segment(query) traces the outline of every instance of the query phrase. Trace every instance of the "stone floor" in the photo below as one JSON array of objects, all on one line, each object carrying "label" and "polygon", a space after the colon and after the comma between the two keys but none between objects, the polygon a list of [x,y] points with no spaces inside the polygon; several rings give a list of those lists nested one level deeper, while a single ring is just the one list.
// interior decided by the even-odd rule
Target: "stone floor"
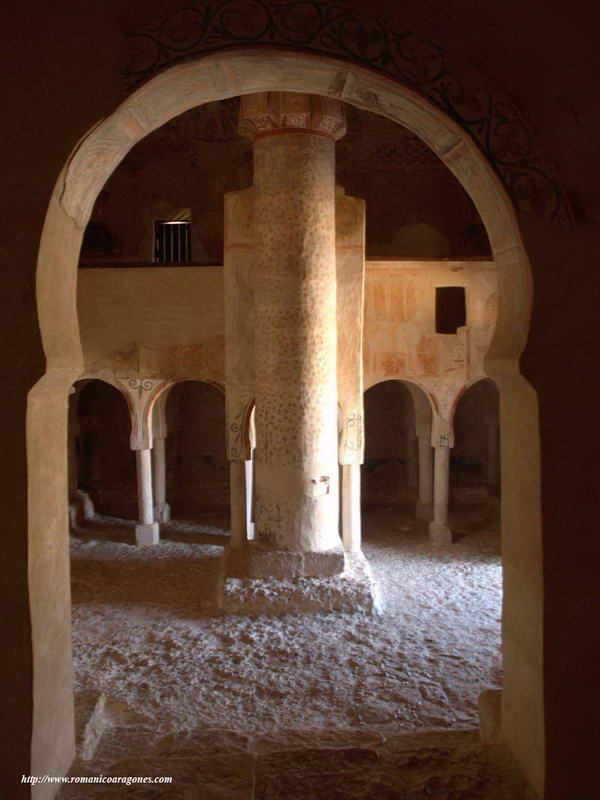
[{"label": "stone floor", "polygon": [[421,734],[385,735],[375,730],[280,731],[275,735],[253,735],[217,730],[176,734],[161,738],[154,736],[152,731],[131,726],[114,726],[104,736],[92,764],[76,763],[72,775],[135,776],[172,776],[173,782],[168,785],[72,785],[63,787],[59,800],[134,798],[138,800],[170,799],[179,800],[397,800],[526,800],[526,789],[506,764],[482,747],[475,731],[431,732]]},{"label": "stone floor", "polygon": [[482,689],[500,686],[500,632],[501,574],[498,533],[490,510],[468,507],[453,521],[458,540],[452,546],[434,547],[428,543],[425,526],[412,520],[409,508],[382,506],[364,512],[365,551],[381,591],[384,610],[380,615],[332,614],[265,616],[220,616],[215,603],[222,549],[228,538],[224,519],[213,516],[194,522],[175,522],[163,528],[163,542],[155,548],[135,548],[131,523],[98,517],[72,536],[74,666],[77,692],[102,691],[106,697],[107,728],[92,761],[75,765],[73,774],[157,775],[174,774],[172,786],[65,787],[60,797],[205,798],[521,798],[521,789],[491,760],[476,738],[477,699]]}]

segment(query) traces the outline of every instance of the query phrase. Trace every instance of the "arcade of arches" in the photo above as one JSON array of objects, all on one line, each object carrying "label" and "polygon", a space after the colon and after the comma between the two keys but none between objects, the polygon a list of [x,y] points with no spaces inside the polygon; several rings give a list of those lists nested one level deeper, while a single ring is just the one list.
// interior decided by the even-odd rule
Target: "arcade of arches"
[{"label": "arcade of arches", "polygon": [[[232,20],[227,5],[269,8],[272,41],[254,41],[168,60],[165,42],[135,91],[114,90],[118,44],[111,8],[80,41],[102,37],[104,55],[86,78],[82,103],[71,97],[55,141],[47,134],[47,167],[39,170],[39,183],[55,193],[22,206],[25,233],[14,256],[38,242],[37,314],[27,335],[17,314],[13,333],[32,346],[16,394],[27,395],[27,424],[6,423],[10,447],[28,455],[27,475],[16,455],[6,506],[28,509],[28,535],[11,537],[7,595],[16,600],[19,624],[8,625],[11,734],[4,754],[22,775],[173,775],[173,786],[130,787],[135,797],[320,798],[530,798],[588,800],[591,774],[555,758],[559,743],[580,742],[579,721],[557,731],[558,713],[587,690],[558,685],[565,659],[561,643],[576,640],[548,587],[573,585],[573,571],[557,572],[560,521],[543,516],[542,504],[561,512],[547,450],[563,446],[548,394],[548,350],[540,344],[554,283],[539,281],[550,239],[567,252],[553,225],[571,218],[560,185],[544,164],[533,136],[526,157],[517,160],[518,112],[494,96],[479,126],[467,113],[469,80],[451,60],[429,86],[420,70],[432,52],[406,39],[401,55],[415,70],[410,81],[382,60],[373,72],[364,40],[358,58],[338,50],[278,42],[278,26],[291,24],[277,0],[215,0],[225,30]],[[124,788],[17,782],[12,775],[7,796],[70,800],[124,796]],[[176,25],[147,28],[145,44],[163,35],[177,41],[196,12],[189,7]],[[524,379],[518,362],[528,340],[533,276],[542,301],[535,305]],[[313,1],[291,15],[309,25]],[[357,30],[342,22],[339,41]],[[538,391],[541,403],[542,445],[539,449]],[[573,560],[587,547],[577,536]],[[136,25],[125,12],[119,26]]]}]

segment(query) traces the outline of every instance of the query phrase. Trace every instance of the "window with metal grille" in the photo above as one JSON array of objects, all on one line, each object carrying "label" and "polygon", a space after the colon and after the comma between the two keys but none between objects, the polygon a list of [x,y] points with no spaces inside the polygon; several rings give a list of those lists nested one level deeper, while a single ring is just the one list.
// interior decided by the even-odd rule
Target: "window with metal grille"
[{"label": "window with metal grille", "polygon": [[464,287],[449,286],[447,287],[436,287],[436,333],[445,334],[457,334],[457,329],[466,325],[466,312],[465,291]]},{"label": "window with metal grille", "polygon": [[186,221],[155,221],[155,236],[154,263],[176,264],[191,262],[191,223]]}]

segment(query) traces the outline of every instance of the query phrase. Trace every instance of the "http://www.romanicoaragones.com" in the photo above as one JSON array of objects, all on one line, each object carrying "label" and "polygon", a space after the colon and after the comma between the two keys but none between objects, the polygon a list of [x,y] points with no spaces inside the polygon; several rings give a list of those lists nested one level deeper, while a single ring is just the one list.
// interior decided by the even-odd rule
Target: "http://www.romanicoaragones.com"
[{"label": "http://www.romanicoaragones.com", "polygon": [[22,775],[21,783],[28,783],[34,785],[49,784],[119,784],[128,786],[136,784],[170,784],[173,780],[172,776],[160,776],[156,777],[142,776],[106,776],[102,775],[80,776],[54,776],[45,774],[40,776],[32,776]]}]

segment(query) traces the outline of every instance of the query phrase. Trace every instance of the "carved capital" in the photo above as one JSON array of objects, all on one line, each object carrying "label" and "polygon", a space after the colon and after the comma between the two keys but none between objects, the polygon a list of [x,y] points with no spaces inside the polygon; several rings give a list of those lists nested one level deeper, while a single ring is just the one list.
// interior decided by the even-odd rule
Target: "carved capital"
[{"label": "carved capital", "polygon": [[120,378],[116,379],[127,400],[131,419],[130,445],[132,450],[152,449],[152,412],[154,404],[160,395],[170,384],[170,380],[132,377],[130,378]]},{"label": "carved capital", "polygon": [[239,130],[242,135],[254,140],[263,136],[296,131],[324,135],[336,141],[346,133],[345,109],[342,102],[336,99],[302,93],[280,92],[264,92],[242,96],[241,103]]},{"label": "carved capital", "polygon": [[229,461],[244,461],[250,459],[252,445],[250,427],[250,422],[254,401],[254,388],[246,385],[236,385],[228,384],[226,394],[227,456]]}]

